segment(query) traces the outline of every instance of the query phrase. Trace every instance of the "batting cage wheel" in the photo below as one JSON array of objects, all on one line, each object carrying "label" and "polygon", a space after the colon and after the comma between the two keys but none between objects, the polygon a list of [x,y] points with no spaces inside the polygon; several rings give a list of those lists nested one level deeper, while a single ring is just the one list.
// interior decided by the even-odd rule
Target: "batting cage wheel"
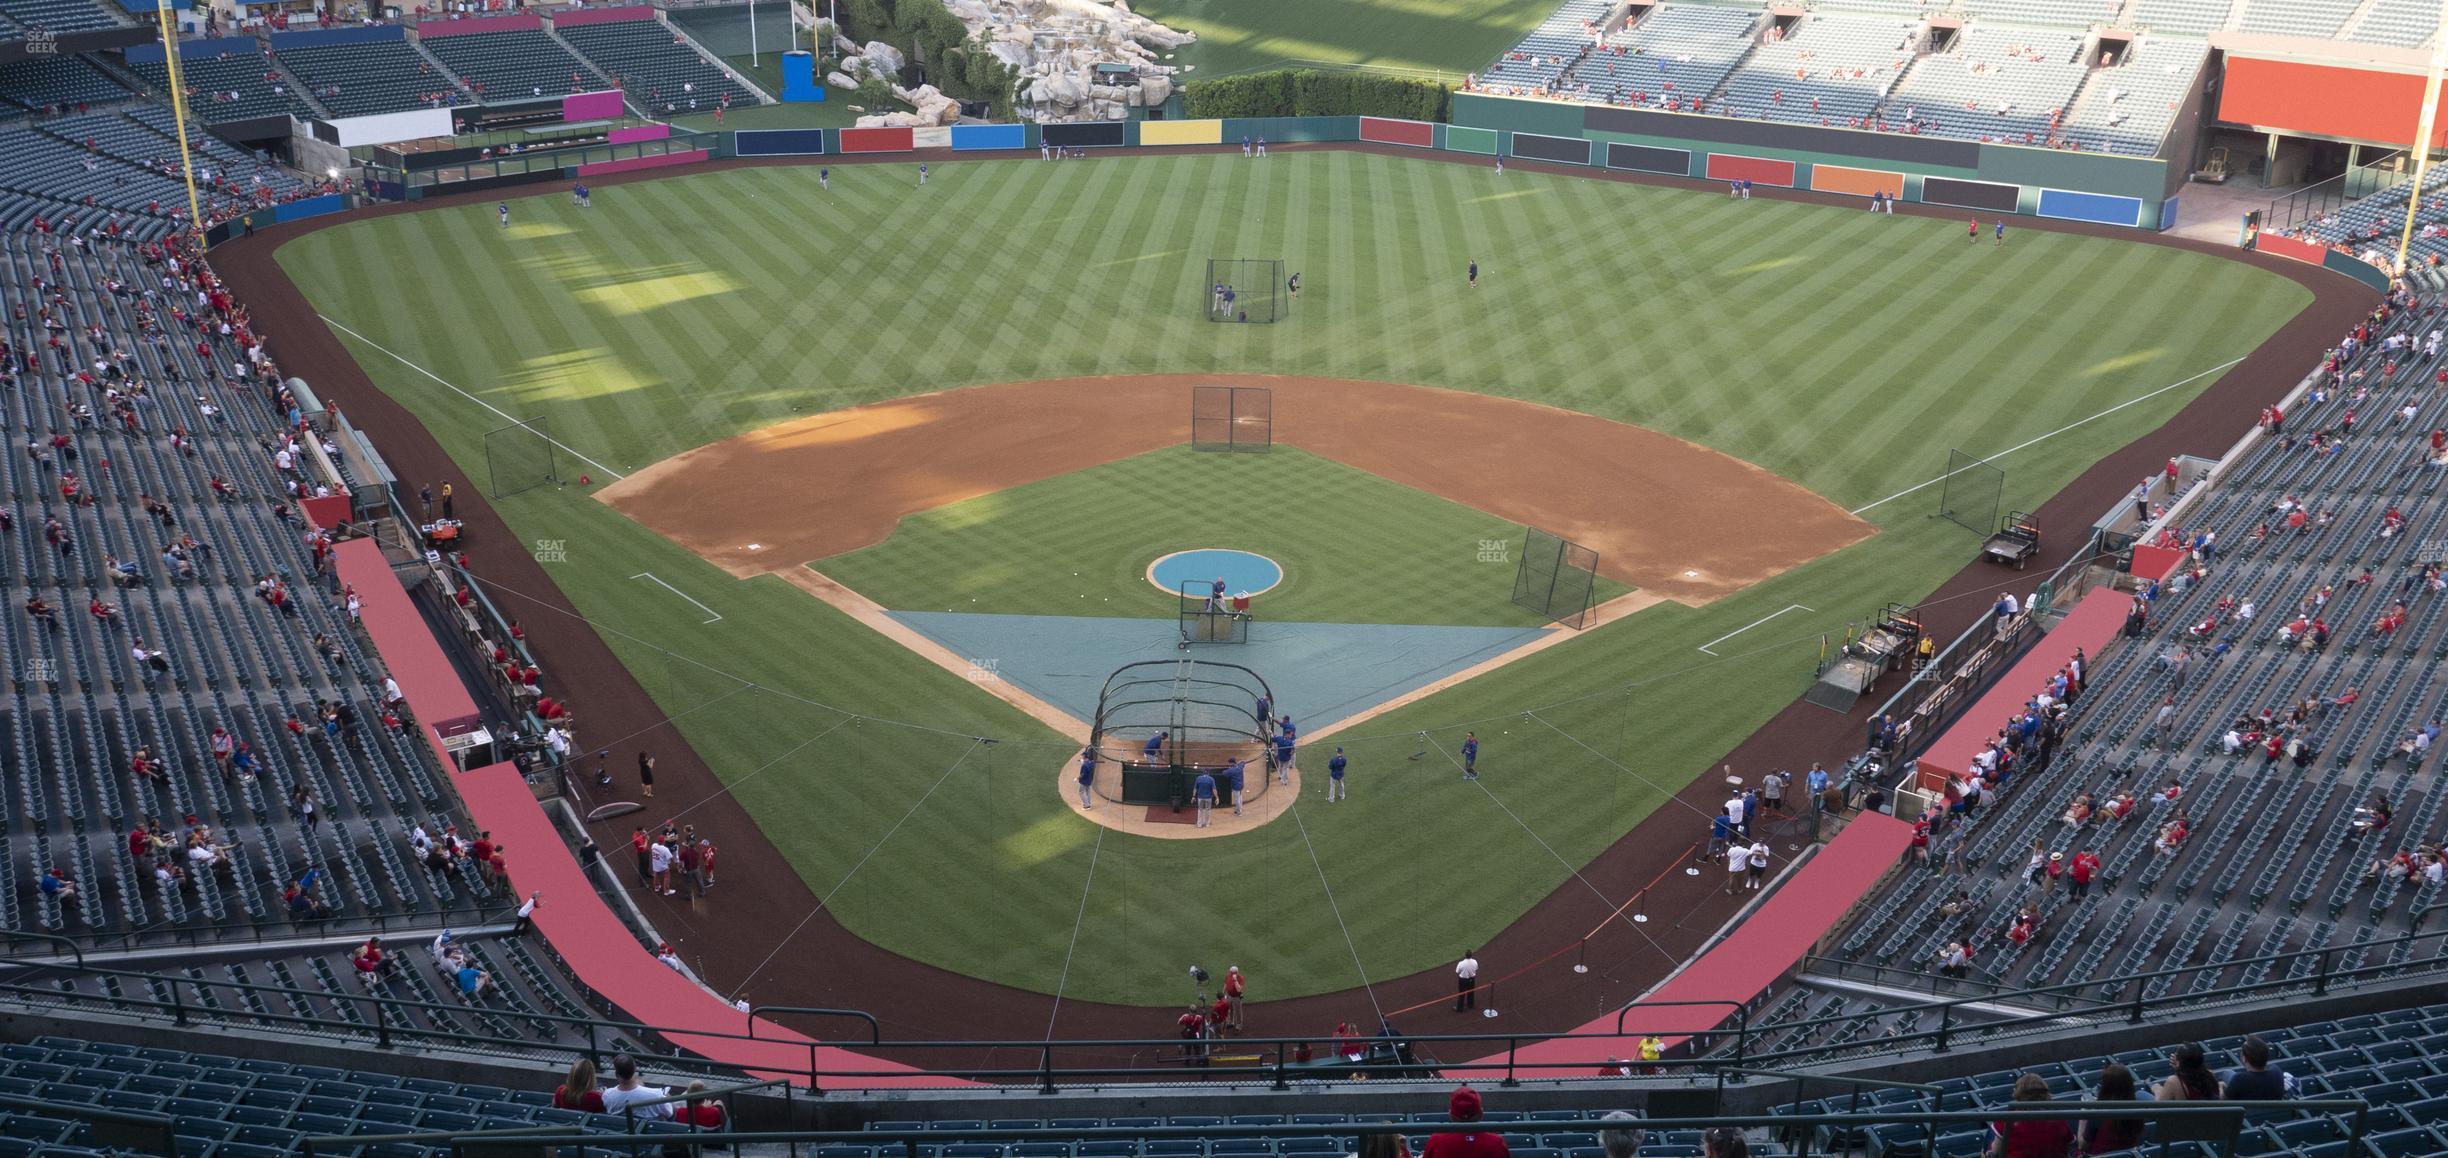
[{"label": "batting cage wheel", "polygon": [[[1245,761],[1244,804],[1262,798],[1273,778],[1268,723],[1260,705],[1273,703],[1271,689],[1255,671],[1239,665],[1188,658],[1136,661],[1111,672],[1100,693],[1088,746],[1098,755],[1094,791],[1104,800],[1129,805],[1188,807],[1193,780],[1202,772],[1219,773],[1236,758]],[[1146,751],[1150,739],[1164,735],[1153,756]],[[1219,785],[1221,793],[1229,803],[1229,789]]]},{"label": "batting cage wheel", "polygon": [[1290,298],[1282,259],[1236,259],[1210,258],[1206,264],[1206,278],[1201,288],[1205,315],[1210,322],[1271,323],[1288,318]]}]

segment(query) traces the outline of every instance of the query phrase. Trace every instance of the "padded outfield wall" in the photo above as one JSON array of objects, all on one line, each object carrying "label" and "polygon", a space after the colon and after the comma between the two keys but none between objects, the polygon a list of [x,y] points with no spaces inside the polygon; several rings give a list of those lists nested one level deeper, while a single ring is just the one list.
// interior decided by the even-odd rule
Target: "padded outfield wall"
[{"label": "padded outfield wall", "polygon": [[[1916,136],[1456,92],[1444,138],[1448,148],[1708,180],[1749,179],[1759,184],[1868,197],[1878,191],[1900,192],[1903,199],[1982,212],[2009,212],[2155,229],[2174,224],[2170,166],[2161,160]],[[1583,138],[1593,143],[1586,154],[1560,143],[1561,138]]]}]

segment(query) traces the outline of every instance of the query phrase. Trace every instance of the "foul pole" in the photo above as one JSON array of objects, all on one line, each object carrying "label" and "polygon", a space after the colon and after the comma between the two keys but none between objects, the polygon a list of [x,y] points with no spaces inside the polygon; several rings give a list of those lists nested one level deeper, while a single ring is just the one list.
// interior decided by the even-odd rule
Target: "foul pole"
[{"label": "foul pole", "polygon": [[190,211],[189,221],[200,247],[203,243],[205,227],[200,210],[188,133],[188,115],[179,50],[177,24],[170,0],[156,0],[156,12],[165,53],[165,63],[178,139],[182,173]]},{"label": "foul pole", "polygon": [[[2408,207],[2395,257],[2395,269],[2401,274],[2405,271],[2408,254],[2422,203],[2423,184],[2430,159],[2437,108],[2442,89],[2443,72],[2448,70],[2448,37],[2435,37],[2435,43],[2426,73],[2422,108],[2419,112],[2416,139],[2413,145],[2416,160],[2412,187],[2408,196]],[[2448,0],[2442,0],[2440,19],[2448,22]]]}]

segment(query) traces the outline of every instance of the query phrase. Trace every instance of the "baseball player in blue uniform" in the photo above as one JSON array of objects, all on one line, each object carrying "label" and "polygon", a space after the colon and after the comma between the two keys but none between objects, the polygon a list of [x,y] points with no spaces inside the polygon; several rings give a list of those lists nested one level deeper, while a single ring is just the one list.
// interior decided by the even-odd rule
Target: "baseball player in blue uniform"
[{"label": "baseball player in blue uniform", "polygon": [[1275,738],[1274,750],[1278,782],[1289,785],[1292,765],[1295,757],[1295,736],[1287,720],[1285,730]]},{"label": "baseball player in blue uniform", "polygon": [[1468,732],[1461,746],[1461,751],[1464,767],[1464,780],[1476,780],[1475,763],[1479,748],[1474,732]]},{"label": "baseball player in blue uniform", "polygon": [[1226,787],[1230,791],[1234,815],[1243,815],[1244,781],[1244,761],[1237,758],[1228,764],[1224,772]]},{"label": "baseball player in blue uniform", "polygon": [[1169,732],[1160,731],[1151,737],[1143,747],[1143,763],[1160,763],[1164,761],[1164,749],[1169,737]]},{"label": "baseball player in blue uniform", "polygon": [[1347,796],[1345,781],[1347,762],[1343,747],[1338,746],[1328,765],[1330,780],[1328,791],[1329,802],[1335,802]]},{"label": "baseball player in blue uniform", "polygon": [[1216,800],[1217,782],[1212,774],[1201,772],[1195,779],[1193,787],[1193,797],[1196,808],[1195,827],[1207,827],[1211,825],[1212,810]]},{"label": "baseball player in blue uniform", "polygon": [[1093,748],[1084,749],[1081,756],[1077,782],[1080,802],[1083,809],[1093,808],[1091,791],[1093,786],[1096,761],[1096,754]]}]

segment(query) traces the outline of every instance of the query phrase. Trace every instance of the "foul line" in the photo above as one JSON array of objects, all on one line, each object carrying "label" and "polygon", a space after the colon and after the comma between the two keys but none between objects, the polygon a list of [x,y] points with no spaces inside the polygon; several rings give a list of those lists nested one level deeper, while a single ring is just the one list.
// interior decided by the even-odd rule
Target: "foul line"
[{"label": "foul line", "polygon": [[[515,417],[329,317],[318,312],[316,316],[327,325],[351,337],[480,406],[512,424],[525,425],[524,421]],[[532,431],[546,441],[615,479],[625,477],[622,473],[610,468],[540,431]]]},{"label": "foul line", "polygon": [[[2224,372],[2246,359],[2240,357],[2116,405],[1987,457],[1981,461],[1993,461],[2070,431],[2116,412],[2178,388],[2204,377]],[[1935,485],[1970,467],[1965,467],[1947,473],[1852,510],[1850,514],[1857,516],[1890,502]]]},{"label": "foul line", "polygon": [[1717,654],[1710,649],[1715,645],[1723,642],[1752,628],[1767,622],[1792,610],[1798,609],[1810,612],[1816,610],[1803,605],[1793,604],[1763,617],[1699,646],[1697,650],[1713,656]]},{"label": "foul line", "polygon": [[[1669,961],[1680,961],[1679,957],[1669,952],[1623,912],[1630,902],[1616,903],[1586,877],[1579,869],[1559,853],[1486,786],[1482,780],[1474,778],[1470,782],[1510,817],[1520,829],[1538,843],[1578,881],[1614,912],[1616,918],[1639,935]],[[1464,767],[1444,746],[1431,738],[1431,742],[1456,770]]]},{"label": "foul line", "polygon": [[690,603],[711,617],[701,622],[705,625],[719,621],[724,617],[649,571],[629,576],[633,580],[641,578],[652,580]]},{"label": "foul line", "polygon": [[1297,800],[1288,811],[1294,819],[1305,846],[1320,877],[1322,889],[1352,957],[1356,971],[1381,1026],[1386,1024],[1384,1012],[1376,996],[1347,924],[1342,917],[1328,878],[1300,815],[1300,806]]},{"label": "foul line", "polygon": [[929,788],[869,849],[818,902],[800,922],[794,926],[758,964],[743,975],[742,988],[754,980],[761,972],[805,926],[828,907],[831,897],[839,892],[909,818],[914,815],[967,759],[984,745],[984,741],[973,740],[972,745],[961,754]]},{"label": "foul line", "polygon": [[1092,854],[1071,938],[1060,973],[1045,1038],[1049,1042],[1054,1041],[1054,1030],[1067,980],[1068,973],[1076,948],[1077,941],[1084,923],[1085,915],[1101,848],[1104,826],[1099,824],[1097,838],[1092,848]]},{"label": "foul line", "polygon": [[675,821],[714,800],[734,793],[737,787],[778,765],[782,761],[829,736],[858,717],[843,712],[843,718],[820,732],[802,741],[735,780],[720,785],[717,790],[671,814],[666,820]]}]

